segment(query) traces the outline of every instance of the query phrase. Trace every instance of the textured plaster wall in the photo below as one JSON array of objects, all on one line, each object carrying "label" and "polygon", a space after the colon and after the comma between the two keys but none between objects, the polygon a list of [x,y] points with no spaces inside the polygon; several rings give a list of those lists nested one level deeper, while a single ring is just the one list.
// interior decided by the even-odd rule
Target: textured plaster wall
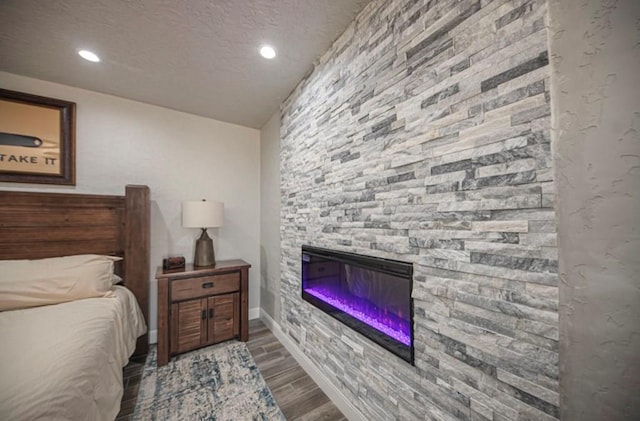
[{"label": "textured plaster wall", "polygon": [[560,295],[561,412],[563,420],[623,420],[640,419],[640,2],[632,0],[585,1],[573,0],[552,0],[550,4],[550,40],[552,69],[553,133],[557,195]]},{"label": "textured plaster wall", "polygon": [[279,157],[280,149],[280,111],[272,115],[260,132],[260,176],[261,198],[260,231],[260,301],[261,307],[273,320],[279,320],[280,314],[280,301],[279,297],[280,283],[280,258],[281,254],[280,239],[280,161]]},{"label": "textured plaster wall", "polygon": [[151,330],[155,330],[157,309],[155,271],[166,255],[183,255],[191,261],[198,231],[181,227],[181,201],[205,198],[225,202],[224,227],[208,230],[213,239],[217,259],[241,258],[252,264],[250,276],[249,307],[258,309],[260,302],[259,280],[260,266],[260,131],[98,93],[0,72],[0,87],[13,90],[72,101],[77,103],[76,140],[76,152],[77,185],[73,187],[0,183],[0,189],[105,194],[124,194],[125,184],[147,184],[151,190]]}]

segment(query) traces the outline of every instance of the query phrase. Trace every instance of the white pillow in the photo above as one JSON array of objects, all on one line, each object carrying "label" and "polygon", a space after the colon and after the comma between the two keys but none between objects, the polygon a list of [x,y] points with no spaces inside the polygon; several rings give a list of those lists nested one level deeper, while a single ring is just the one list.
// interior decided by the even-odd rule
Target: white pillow
[{"label": "white pillow", "polygon": [[122,259],[118,257],[98,255],[77,255],[64,257],[30,260],[10,260],[0,261],[0,310],[7,310],[52,304],[86,298],[111,296],[112,284],[118,281],[113,272],[114,262]]}]

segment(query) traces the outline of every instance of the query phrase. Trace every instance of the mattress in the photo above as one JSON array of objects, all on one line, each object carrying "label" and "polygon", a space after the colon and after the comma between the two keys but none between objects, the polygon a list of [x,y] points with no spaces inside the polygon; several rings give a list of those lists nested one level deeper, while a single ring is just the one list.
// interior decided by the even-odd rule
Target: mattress
[{"label": "mattress", "polygon": [[122,370],[135,348],[136,339],[147,331],[143,315],[133,294],[124,287],[115,286],[114,297],[85,299],[71,302],[28,309],[0,312],[0,420],[114,420],[118,412],[123,391]]}]

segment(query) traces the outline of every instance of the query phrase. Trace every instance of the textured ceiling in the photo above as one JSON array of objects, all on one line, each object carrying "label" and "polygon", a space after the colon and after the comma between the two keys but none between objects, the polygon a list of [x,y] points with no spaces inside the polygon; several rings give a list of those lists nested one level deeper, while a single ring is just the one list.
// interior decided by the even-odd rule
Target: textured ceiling
[{"label": "textured ceiling", "polygon": [[[0,70],[119,96],[259,129],[306,73],[315,59],[322,54],[345,29],[369,0],[46,0],[0,0]],[[274,60],[263,59],[257,52],[262,43],[269,43],[276,48],[278,55]],[[75,52],[83,48],[96,52],[103,61],[98,64],[83,61]]]}]

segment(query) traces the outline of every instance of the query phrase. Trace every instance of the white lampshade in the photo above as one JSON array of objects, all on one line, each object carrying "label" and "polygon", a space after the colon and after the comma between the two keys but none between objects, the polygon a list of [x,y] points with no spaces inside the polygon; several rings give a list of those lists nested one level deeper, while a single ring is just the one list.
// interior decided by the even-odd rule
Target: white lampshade
[{"label": "white lampshade", "polygon": [[222,202],[204,201],[186,201],[182,203],[182,225],[186,228],[204,228],[219,227],[223,226],[224,210],[224,205]]}]

